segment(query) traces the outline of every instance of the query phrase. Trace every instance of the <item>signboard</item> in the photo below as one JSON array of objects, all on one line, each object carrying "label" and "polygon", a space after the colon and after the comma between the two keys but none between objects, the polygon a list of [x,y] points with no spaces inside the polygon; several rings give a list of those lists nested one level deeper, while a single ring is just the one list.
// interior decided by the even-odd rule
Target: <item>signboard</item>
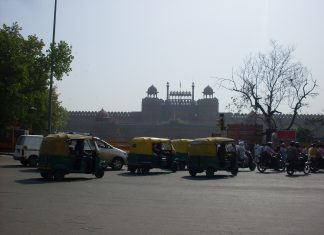
[{"label": "signboard", "polygon": [[292,130],[281,130],[277,131],[277,138],[280,140],[295,140],[296,138],[296,131]]}]

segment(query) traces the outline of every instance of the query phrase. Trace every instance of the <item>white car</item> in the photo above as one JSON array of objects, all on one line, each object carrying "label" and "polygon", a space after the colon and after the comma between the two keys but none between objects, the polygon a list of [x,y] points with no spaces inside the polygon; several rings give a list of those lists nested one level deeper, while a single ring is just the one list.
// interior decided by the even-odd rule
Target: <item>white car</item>
[{"label": "white car", "polygon": [[15,151],[13,157],[16,160],[20,160],[21,164],[25,166],[29,165],[29,166],[33,167],[37,166],[39,153],[40,146],[43,140],[43,136],[41,135],[21,135],[18,139],[15,147]]},{"label": "white car", "polygon": [[124,151],[109,144],[100,138],[94,137],[94,140],[98,148],[99,156],[103,161],[105,166],[109,166],[114,170],[120,170],[123,166],[127,164],[127,156],[128,158],[127,152]]}]

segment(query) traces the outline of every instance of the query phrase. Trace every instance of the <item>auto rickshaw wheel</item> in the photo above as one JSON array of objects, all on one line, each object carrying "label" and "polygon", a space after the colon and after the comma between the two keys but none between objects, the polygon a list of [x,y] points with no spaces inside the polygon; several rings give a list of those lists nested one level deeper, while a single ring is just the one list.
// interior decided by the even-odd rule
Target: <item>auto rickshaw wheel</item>
[{"label": "auto rickshaw wheel", "polygon": [[62,181],[64,178],[65,173],[64,170],[59,169],[55,171],[54,174],[54,180],[57,181]]},{"label": "auto rickshaw wheel", "polygon": [[136,172],[136,168],[130,167],[128,167],[128,172],[129,170],[131,174],[135,174]]},{"label": "auto rickshaw wheel", "polygon": [[231,170],[231,174],[234,176],[236,176],[238,172],[238,167],[233,167]]},{"label": "auto rickshaw wheel", "polygon": [[214,172],[215,172],[213,168],[212,167],[208,167],[206,170],[206,176],[209,178],[214,176]]},{"label": "auto rickshaw wheel", "polygon": [[186,163],[184,162],[179,162],[179,170],[186,170]]},{"label": "auto rickshaw wheel", "polygon": [[105,172],[104,173],[104,169],[100,168],[101,169],[98,169],[95,173],[96,178],[102,178],[103,177]]},{"label": "auto rickshaw wheel", "polygon": [[150,168],[148,167],[142,167],[141,169],[141,173],[144,174],[148,174],[150,170]]},{"label": "auto rickshaw wheel", "polygon": [[176,172],[178,169],[178,164],[174,163],[171,165],[171,170],[172,172]]},{"label": "auto rickshaw wheel", "polygon": [[190,176],[195,177],[197,173],[197,172],[193,170],[189,170],[189,172]]},{"label": "auto rickshaw wheel", "polygon": [[40,175],[45,179],[47,179],[48,175],[48,171],[40,171]]}]

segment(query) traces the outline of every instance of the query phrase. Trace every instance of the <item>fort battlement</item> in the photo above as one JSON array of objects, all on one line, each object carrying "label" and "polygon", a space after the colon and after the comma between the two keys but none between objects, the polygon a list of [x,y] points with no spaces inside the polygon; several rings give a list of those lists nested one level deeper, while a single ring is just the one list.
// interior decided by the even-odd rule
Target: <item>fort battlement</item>
[{"label": "fort battlement", "polygon": [[[323,119],[324,117],[324,115],[320,114],[300,114],[296,116],[296,119],[306,120],[319,119]],[[227,115],[229,118],[236,119],[246,119],[250,118],[254,116],[253,114],[249,114],[233,113],[231,114],[227,113]],[[286,119],[290,119],[294,116],[291,114],[278,114],[274,115],[274,117],[276,120]],[[258,117],[260,118],[263,116],[260,114],[258,114]]]},{"label": "fort battlement", "polygon": [[[70,111],[69,114],[71,116],[76,117],[97,118],[100,116],[100,111]],[[106,117],[109,118],[109,117],[114,118],[126,118],[138,116],[141,113],[139,112],[106,112]],[[101,117],[103,117],[102,115]]]}]

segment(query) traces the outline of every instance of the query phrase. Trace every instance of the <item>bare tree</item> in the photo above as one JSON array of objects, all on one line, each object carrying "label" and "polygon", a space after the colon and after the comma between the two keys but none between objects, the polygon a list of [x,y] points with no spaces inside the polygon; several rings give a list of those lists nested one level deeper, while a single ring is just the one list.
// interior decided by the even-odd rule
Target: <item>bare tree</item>
[{"label": "bare tree", "polygon": [[246,59],[243,65],[239,70],[236,75],[231,78],[218,78],[220,86],[236,93],[232,98],[233,104],[240,112],[244,109],[254,111],[262,114],[263,121],[267,129],[267,139],[270,139],[271,131],[277,127],[273,115],[281,113],[280,108],[287,104],[292,109],[293,117],[287,129],[290,129],[294,122],[299,110],[308,104],[304,101],[309,97],[318,95],[314,91],[317,86],[317,82],[312,77],[310,72],[300,63],[294,61],[293,53],[296,50],[292,47],[284,47],[279,45],[275,42],[271,40],[271,51],[267,54],[259,53]]}]

